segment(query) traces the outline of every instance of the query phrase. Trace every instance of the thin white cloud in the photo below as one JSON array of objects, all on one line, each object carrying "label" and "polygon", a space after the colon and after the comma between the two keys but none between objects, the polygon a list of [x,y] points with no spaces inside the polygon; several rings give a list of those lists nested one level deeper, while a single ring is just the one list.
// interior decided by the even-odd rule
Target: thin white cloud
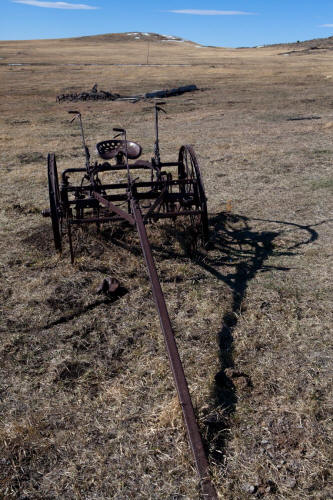
[{"label": "thin white cloud", "polygon": [[14,3],[29,5],[38,7],[49,8],[61,9],[70,10],[94,10],[99,8],[97,7],[91,6],[84,4],[74,4],[66,2],[58,1],[52,1],[32,0],[13,0]]},{"label": "thin white cloud", "polygon": [[189,9],[185,9],[181,10],[171,10],[166,12],[169,12],[179,14],[185,14],[196,15],[207,16],[207,15],[211,16],[215,16],[222,15],[220,16],[237,15],[254,15],[254,13],[241,11],[217,10],[209,10]]},{"label": "thin white cloud", "polygon": [[319,25],[319,27],[333,27],[333,24],[322,24],[324,25]]}]

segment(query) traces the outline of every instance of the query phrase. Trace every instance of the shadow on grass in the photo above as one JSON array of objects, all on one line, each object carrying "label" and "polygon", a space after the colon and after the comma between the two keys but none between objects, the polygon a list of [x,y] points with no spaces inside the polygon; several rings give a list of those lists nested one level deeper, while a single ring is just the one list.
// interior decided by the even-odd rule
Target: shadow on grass
[{"label": "shadow on grass", "polygon": [[[198,250],[191,255],[192,260],[204,270],[227,285],[232,290],[232,302],[227,312],[223,315],[221,328],[218,334],[220,369],[216,375],[213,391],[214,405],[217,410],[206,418],[205,441],[211,457],[217,462],[221,462],[224,458],[225,443],[228,438],[228,431],[230,416],[234,413],[237,400],[235,378],[242,377],[242,383],[251,388],[251,380],[247,375],[234,369],[233,348],[233,332],[237,324],[238,317],[241,312],[248,285],[258,272],[276,271],[287,272],[292,268],[268,264],[267,260],[272,256],[277,257],[281,256],[292,257],[296,255],[299,248],[305,245],[312,243],[318,239],[318,234],[314,227],[324,224],[326,221],[311,225],[302,225],[286,221],[262,219],[250,219],[243,216],[227,214],[223,212],[210,217],[210,239],[207,252]],[[186,253],[189,246],[186,240],[186,232],[176,231],[173,226],[171,234],[177,238]],[[286,233],[291,244],[281,249],[274,245],[274,240]],[[153,246],[154,250],[158,252],[161,256],[177,258],[182,257],[171,250]],[[276,225],[277,230],[257,230],[252,227],[255,222],[263,223],[267,226]],[[298,231],[297,235],[290,232]],[[166,232],[171,231],[170,227]]]},{"label": "shadow on grass", "polygon": [[[296,255],[299,248],[318,240],[318,234],[314,227],[324,224],[326,221],[311,225],[302,225],[286,221],[262,219],[250,219],[243,216],[227,214],[223,212],[210,217],[210,239],[208,251],[195,251],[190,258],[204,270],[227,285],[232,290],[232,300],[229,308],[223,316],[221,328],[218,334],[220,368],[215,377],[213,392],[215,408],[222,410],[206,417],[206,442],[212,458],[217,462],[222,462],[228,433],[229,420],[235,409],[237,397],[235,378],[242,377],[250,388],[251,382],[247,375],[234,370],[233,347],[233,332],[237,324],[249,283],[254,279],[258,272],[280,271],[287,272],[291,267],[269,265],[265,262],[272,256],[277,257],[282,256],[291,257]],[[105,229],[99,234],[103,240],[128,251],[138,257],[142,254],[137,241],[128,243],[124,237],[123,228],[113,230]],[[185,230],[181,232],[173,225],[163,227],[165,235],[178,240],[186,254],[189,247]],[[168,247],[151,244],[154,251],[162,258],[173,259],[187,258]],[[283,249],[278,249],[273,240],[287,232],[290,245]],[[276,225],[277,230],[263,231],[257,230],[252,227],[255,222],[263,223],[267,226]],[[48,328],[72,319],[72,316],[67,316],[49,324],[43,328]],[[89,310],[101,304],[103,300],[87,306]],[[290,234],[292,230],[299,231],[300,235]]]},{"label": "shadow on grass", "polygon": [[[326,222],[324,221],[314,225],[301,225],[294,223],[274,220],[256,219],[249,219],[243,216],[220,213],[210,218],[211,236],[207,255],[198,251],[194,257],[197,264],[219,280],[227,284],[232,291],[232,302],[228,311],[223,315],[221,328],[218,334],[220,365],[220,370],[215,376],[215,385],[213,392],[216,407],[222,411],[215,418],[213,414],[206,419],[206,441],[211,451],[211,457],[217,462],[221,462],[224,457],[225,442],[228,438],[229,418],[235,410],[237,395],[234,379],[241,376],[245,384],[251,388],[251,380],[246,374],[240,373],[234,369],[233,348],[233,332],[237,324],[238,317],[241,312],[247,289],[250,282],[258,272],[267,272],[272,270],[287,272],[292,268],[265,264],[270,256],[293,256],[297,254],[297,249],[318,239],[318,234],[313,228]],[[291,244],[282,250],[274,247],[274,239],[292,229],[301,231],[301,235],[291,237]],[[277,225],[277,231],[258,231],[251,228],[252,220]]]},{"label": "shadow on grass", "polygon": [[99,299],[83,307],[79,308],[73,312],[66,315],[64,315],[57,319],[45,325],[40,328],[42,330],[47,330],[55,326],[66,323],[74,319],[76,319],[80,316],[86,313],[91,311],[97,307],[101,305],[109,305],[115,302],[121,298],[129,292],[125,287],[119,287],[117,291],[113,295],[107,296],[101,299]]},{"label": "shadow on grass", "polygon": [[[226,284],[232,291],[232,303],[222,319],[222,324],[218,336],[220,369],[216,375],[213,391],[214,407],[218,410],[208,416],[205,421],[206,426],[205,433],[206,446],[210,451],[210,456],[217,462],[223,461],[224,457],[225,443],[228,438],[228,430],[230,417],[236,409],[237,397],[235,379],[241,377],[244,384],[251,388],[251,380],[247,375],[234,369],[233,348],[233,333],[238,321],[249,284],[258,272],[280,271],[287,272],[292,268],[268,264],[267,260],[272,256],[277,257],[281,256],[292,257],[296,255],[299,248],[305,245],[312,243],[318,239],[318,234],[314,228],[329,221],[325,221],[312,225],[302,225],[291,222],[277,220],[251,219],[243,216],[220,213],[210,217],[210,239],[207,252],[198,250],[191,254],[191,258],[196,264],[216,278]],[[178,229],[173,226],[164,226],[166,237],[176,238],[186,254],[192,246],[193,235],[189,234],[185,227],[184,231]],[[155,244],[151,244],[154,251],[162,258],[185,258],[170,248],[160,246]],[[291,244],[285,248],[281,249],[274,245],[274,240],[288,232],[287,237]],[[113,243],[127,249],[135,255],[141,254],[139,247],[129,247],[114,238],[110,238]],[[257,230],[252,227],[257,221],[267,226],[276,225],[277,230]],[[294,230],[299,231],[297,235],[290,233]]]},{"label": "shadow on grass", "polygon": [[[234,370],[233,349],[233,331],[237,324],[237,318],[241,311],[243,302],[249,282],[254,278],[258,271],[267,271],[274,268],[264,263],[274,253],[274,240],[280,233],[275,231],[257,231],[252,229],[249,220],[245,217],[227,215],[223,213],[211,218],[210,223],[213,228],[210,244],[212,250],[218,250],[218,255],[214,258],[198,256],[196,260],[200,266],[217,278],[227,284],[232,291],[232,302],[227,312],[223,315],[221,328],[218,334],[220,369],[215,376],[215,385],[213,392],[216,407],[221,410],[215,418],[213,415],[206,419],[206,438],[211,451],[211,455],[214,460],[220,462],[223,458],[226,441],[228,437],[228,421],[235,408],[237,401],[237,393],[234,378],[242,376],[250,387],[252,381],[247,376]],[[288,268],[273,267],[282,271],[288,271]],[[223,266],[223,273],[218,269]]]}]

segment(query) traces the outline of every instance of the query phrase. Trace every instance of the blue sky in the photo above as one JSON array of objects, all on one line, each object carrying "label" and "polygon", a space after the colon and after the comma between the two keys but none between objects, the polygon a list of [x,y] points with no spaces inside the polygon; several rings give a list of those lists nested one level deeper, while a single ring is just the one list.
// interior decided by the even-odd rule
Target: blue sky
[{"label": "blue sky", "polygon": [[6,40],[71,37],[106,33],[135,31],[150,32],[179,36],[202,44],[233,47],[242,46],[249,46],[309,39],[333,35],[333,1],[323,0],[229,0],[224,1],[212,0],[171,0],[167,1],[153,0],[68,0],[64,1],[48,0],[0,0],[0,40]]}]

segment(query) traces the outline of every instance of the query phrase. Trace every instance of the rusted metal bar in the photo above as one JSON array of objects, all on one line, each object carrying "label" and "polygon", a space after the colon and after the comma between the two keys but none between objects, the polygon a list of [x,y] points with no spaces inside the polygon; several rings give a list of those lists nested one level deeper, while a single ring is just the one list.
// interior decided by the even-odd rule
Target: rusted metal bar
[{"label": "rusted metal bar", "polygon": [[179,166],[179,162],[161,162],[159,166],[162,168],[163,167]]},{"label": "rusted metal bar", "polygon": [[[146,191],[144,192],[140,192],[136,193],[136,200],[154,200],[159,197],[160,193],[159,191]],[[128,200],[128,196],[127,192],[122,194],[113,194],[103,195],[103,198],[111,202],[115,202],[126,201]],[[81,199],[72,199],[67,202],[67,206],[80,206],[88,208],[94,208],[90,201],[97,201],[94,199],[89,201],[89,199],[85,205],[84,199],[81,205]],[[179,193],[167,193],[168,201],[181,201],[183,196]]]},{"label": "rusted metal bar", "polygon": [[121,217],[129,222],[130,224],[135,225],[135,222],[132,216],[104,198],[98,193],[94,191],[93,191],[92,195],[100,202],[100,204],[104,206],[110,210],[110,211],[115,213]]},{"label": "rusted metal bar", "polygon": [[123,217],[119,216],[113,216],[111,217],[97,217],[91,218],[89,217],[81,219],[69,219],[68,223],[74,225],[86,224],[93,223],[97,223],[114,222],[123,220]]},{"label": "rusted metal bar", "polygon": [[[144,181],[135,183],[136,188],[141,188],[145,187],[153,189],[157,188],[162,188],[165,186],[170,186],[191,185],[195,182],[191,179],[175,179],[177,180],[163,181]],[[111,184],[103,184],[103,190],[110,189],[126,189],[128,185],[127,183],[115,183]],[[85,186],[65,186],[66,191],[71,192],[78,191],[76,190],[83,191],[91,191],[91,185]]]},{"label": "rusted metal bar", "polygon": [[160,207],[163,202],[165,198],[165,194],[167,193],[167,186],[165,186],[160,194],[156,199],[152,205],[144,216],[144,222],[146,222],[150,217],[153,213],[156,208],[160,208]]},{"label": "rusted metal bar", "polygon": [[198,474],[200,478],[203,496],[208,500],[217,500],[217,494],[210,478],[208,461],[204,449],[202,439],[200,434],[193,407],[187,383],[177,347],[171,323],[155,265],[145,226],[139,205],[135,199],[131,198],[131,208],[138,232],[143,253],[147,267],[151,283],[152,291],[156,307],[159,315],[161,328],[163,333],[174,380],[183,414],[188,436],[191,446]]},{"label": "rusted metal bar", "polygon": [[68,226],[67,224],[68,229],[68,233],[69,243],[71,259],[71,264],[74,264],[74,251],[72,239],[71,226],[70,222],[69,224],[70,219],[68,217],[67,220]]},{"label": "rusted metal bar", "polygon": [[[98,167],[98,172],[113,171],[127,170],[127,169],[126,165],[118,164],[114,165],[106,164],[102,164],[102,165]],[[138,170],[140,169],[149,170],[152,168],[152,164],[149,162],[145,162],[147,163],[139,163],[129,164],[129,169],[132,170]]]},{"label": "rusted metal bar", "polygon": [[[137,162],[129,164],[129,168],[134,170],[135,169],[149,169],[153,168],[152,163],[147,161],[148,162],[141,162],[140,160]],[[103,164],[97,168],[100,171],[104,171],[111,170],[109,171],[118,170],[125,170],[127,169],[126,165],[119,164],[113,165],[103,165]],[[162,168],[163,167],[170,167],[179,166],[179,162],[162,162],[158,165]]]}]

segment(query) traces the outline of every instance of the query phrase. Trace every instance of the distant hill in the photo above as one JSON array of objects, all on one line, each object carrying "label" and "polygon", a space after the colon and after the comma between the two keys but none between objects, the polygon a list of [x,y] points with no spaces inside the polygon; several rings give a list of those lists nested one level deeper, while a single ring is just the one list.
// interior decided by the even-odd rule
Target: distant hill
[{"label": "distant hill", "polygon": [[305,54],[322,53],[333,50],[333,36],[325,38],[321,38],[287,43],[269,44],[251,47],[247,46],[235,47],[231,48],[223,45],[217,46],[205,45],[173,35],[168,35],[149,32],[125,32],[121,33],[109,33],[68,38],[29,40],[5,41],[0,41],[1,43],[12,44],[31,42],[33,44],[41,44],[45,45],[51,43],[58,42],[61,44],[72,43],[81,44],[87,46],[95,44],[106,44],[134,42],[133,47],[140,48],[140,44],[149,42],[157,45],[160,49],[164,45],[169,47],[174,46],[194,47],[212,49],[224,49],[236,51],[250,50],[255,49],[262,50],[267,49],[280,50],[282,55],[286,54],[299,55]]},{"label": "distant hill", "polygon": [[[72,38],[67,40],[79,41],[81,40],[85,42],[90,41],[95,43],[116,42],[120,42],[131,41],[176,44],[182,43],[199,46],[204,46],[198,43],[172,35],[166,35],[148,32],[126,32],[122,33],[113,33]],[[269,48],[280,49],[289,53],[311,53],[316,50],[323,51],[333,50],[333,37],[322,38],[286,43],[270,44],[261,46],[257,46],[257,48]],[[216,46],[208,46],[212,48],[228,48],[221,45],[220,47]],[[253,47],[237,47],[241,49],[255,48]]]},{"label": "distant hill", "polygon": [[295,53],[297,52],[302,53],[310,53],[317,50],[326,51],[333,50],[333,36],[330,37],[314,39],[289,43],[283,43],[270,45],[266,45],[263,47],[282,48],[280,49]]},{"label": "distant hill", "polygon": [[89,40],[99,42],[118,42],[131,41],[133,40],[149,42],[155,42],[186,43],[195,44],[195,42],[189,41],[177,36],[160,34],[147,32],[125,32],[123,33],[114,33],[80,37],[72,38],[72,40],[80,40],[87,41]]}]

